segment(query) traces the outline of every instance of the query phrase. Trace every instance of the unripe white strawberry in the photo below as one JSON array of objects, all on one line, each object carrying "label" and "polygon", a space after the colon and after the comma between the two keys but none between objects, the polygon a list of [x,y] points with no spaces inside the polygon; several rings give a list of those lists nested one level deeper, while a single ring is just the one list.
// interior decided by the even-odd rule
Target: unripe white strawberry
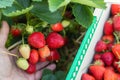
[{"label": "unripe white strawberry", "polygon": [[23,58],[28,59],[30,55],[30,46],[27,44],[22,44],[21,46],[20,44],[19,51]]},{"label": "unripe white strawberry", "polygon": [[18,60],[16,62],[17,66],[21,69],[23,70],[27,70],[29,66],[29,65],[28,61],[24,58],[18,58]]}]

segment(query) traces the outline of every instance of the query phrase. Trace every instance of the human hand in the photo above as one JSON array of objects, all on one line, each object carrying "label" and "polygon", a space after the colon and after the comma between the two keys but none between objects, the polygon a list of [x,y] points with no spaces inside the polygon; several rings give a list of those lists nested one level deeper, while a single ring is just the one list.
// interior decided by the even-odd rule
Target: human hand
[{"label": "human hand", "polygon": [[[4,21],[3,20],[2,25],[0,32],[0,67],[1,65],[0,70],[0,80],[39,80],[41,78],[43,69],[42,69],[43,67],[53,70],[56,68],[56,65],[54,64],[47,65],[50,63],[48,62],[41,63],[39,62],[36,67],[36,71],[35,73],[30,75],[31,74],[28,74],[24,71],[19,69],[18,67],[17,69],[15,62],[15,58],[12,56],[11,56],[7,54],[15,53],[19,50],[15,49],[10,52],[5,48],[5,43],[6,43],[9,31],[9,27],[6,21]],[[46,67],[44,66],[49,65]]]}]

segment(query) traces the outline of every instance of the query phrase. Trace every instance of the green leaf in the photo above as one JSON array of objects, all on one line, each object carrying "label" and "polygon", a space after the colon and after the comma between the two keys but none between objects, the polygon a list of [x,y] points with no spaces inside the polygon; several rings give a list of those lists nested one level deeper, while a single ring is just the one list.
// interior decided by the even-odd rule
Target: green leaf
[{"label": "green leaf", "polygon": [[56,78],[57,76],[57,80],[65,80],[65,76],[66,76],[64,72],[62,71],[59,71],[55,72],[55,74]]},{"label": "green leaf", "polygon": [[12,5],[14,1],[15,0],[0,0],[0,8],[4,8],[12,6]]},{"label": "green leaf", "polygon": [[45,21],[51,24],[54,23],[61,21],[62,17],[61,12],[60,11],[50,12],[48,6],[47,2],[43,1],[41,2],[39,2],[33,3],[34,7],[31,11],[32,14],[36,16],[41,20]]},{"label": "green leaf", "polygon": [[31,1],[41,2],[43,0],[33,0]]},{"label": "green leaf", "polygon": [[100,8],[106,8],[104,0],[71,0],[71,2],[77,3],[89,6]]},{"label": "green leaf", "polygon": [[49,69],[44,69],[42,75],[43,76],[54,73]]},{"label": "green leaf", "polygon": [[30,6],[30,0],[16,0],[16,2],[15,3],[19,5],[17,6],[21,5],[19,6],[26,8]]},{"label": "green leaf", "polygon": [[12,17],[21,15],[26,13],[30,11],[33,7],[33,5],[31,5],[31,6],[26,8],[20,9],[19,7],[15,6],[9,7],[5,9],[2,11],[5,16]]},{"label": "green leaf", "polygon": [[70,3],[71,0],[48,0],[49,6],[50,11],[53,12],[60,8],[61,7],[65,6]]},{"label": "green leaf", "polygon": [[42,80],[58,80],[56,78],[53,74],[50,74],[43,76]]},{"label": "green leaf", "polygon": [[75,16],[75,20],[81,25],[86,28],[88,28],[91,24],[93,19],[93,15],[89,7],[87,6],[76,4],[72,7],[72,8],[74,16]]}]

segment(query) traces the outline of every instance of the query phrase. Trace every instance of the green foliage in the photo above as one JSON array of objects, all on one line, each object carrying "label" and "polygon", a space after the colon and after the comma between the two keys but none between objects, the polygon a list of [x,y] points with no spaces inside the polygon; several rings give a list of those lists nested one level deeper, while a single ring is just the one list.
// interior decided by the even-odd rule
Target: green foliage
[{"label": "green foliage", "polygon": [[49,6],[50,11],[53,12],[60,8],[61,7],[65,6],[69,4],[71,0],[48,0]]},{"label": "green foliage", "polygon": [[39,2],[43,0],[31,0],[34,1]]},{"label": "green foliage", "polygon": [[74,5],[72,9],[73,9],[73,15],[75,16],[75,20],[84,27],[87,28],[89,27],[92,22],[93,18],[92,12],[91,11],[89,7],[87,6],[77,4],[75,5]]},{"label": "green foliage", "polygon": [[12,6],[12,5],[14,1],[15,0],[0,0],[0,8],[5,8],[11,6]]},{"label": "green foliage", "polygon": [[62,71],[58,71],[54,73],[49,69],[44,69],[42,77],[42,80],[65,80],[65,73]]},{"label": "green foliage", "polygon": [[77,3],[89,6],[93,7],[102,8],[106,8],[104,1],[105,0],[71,0],[72,1],[70,2]]},{"label": "green foliage", "polygon": [[57,21],[61,21],[62,17],[61,13],[59,12],[61,11],[50,12],[49,9],[48,5],[44,0],[43,2],[39,2],[33,3],[34,7],[31,12],[32,14],[38,17],[38,18],[51,24],[54,23],[59,22]]}]

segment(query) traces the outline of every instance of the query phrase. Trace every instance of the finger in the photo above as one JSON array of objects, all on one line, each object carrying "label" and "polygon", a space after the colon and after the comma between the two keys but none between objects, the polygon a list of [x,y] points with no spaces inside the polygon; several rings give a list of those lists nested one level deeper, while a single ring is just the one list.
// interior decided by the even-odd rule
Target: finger
[{"label": "finger", "polygon": [[0,47],[5,47],[5,43],[6,43],[9,31],[9,26],[5,20],[4,22],[3,20],[2,25],[0,32]]},{"label": "finger", "polygon": [[47,61],[45,62],[39,62],[36,67],[36,70],[38,70],[44,67],[50,63]]},{"label": "finger", "polygon": [[[35,80],[37,80],[41,79],[42,75],[43,69],[41,70],[36,72],[35,76]],[[48,69],[49,69],[53,71],[54,69],[55,71],[56,65],[54,64],[50,64],[50,65],[45,68]]]}]

